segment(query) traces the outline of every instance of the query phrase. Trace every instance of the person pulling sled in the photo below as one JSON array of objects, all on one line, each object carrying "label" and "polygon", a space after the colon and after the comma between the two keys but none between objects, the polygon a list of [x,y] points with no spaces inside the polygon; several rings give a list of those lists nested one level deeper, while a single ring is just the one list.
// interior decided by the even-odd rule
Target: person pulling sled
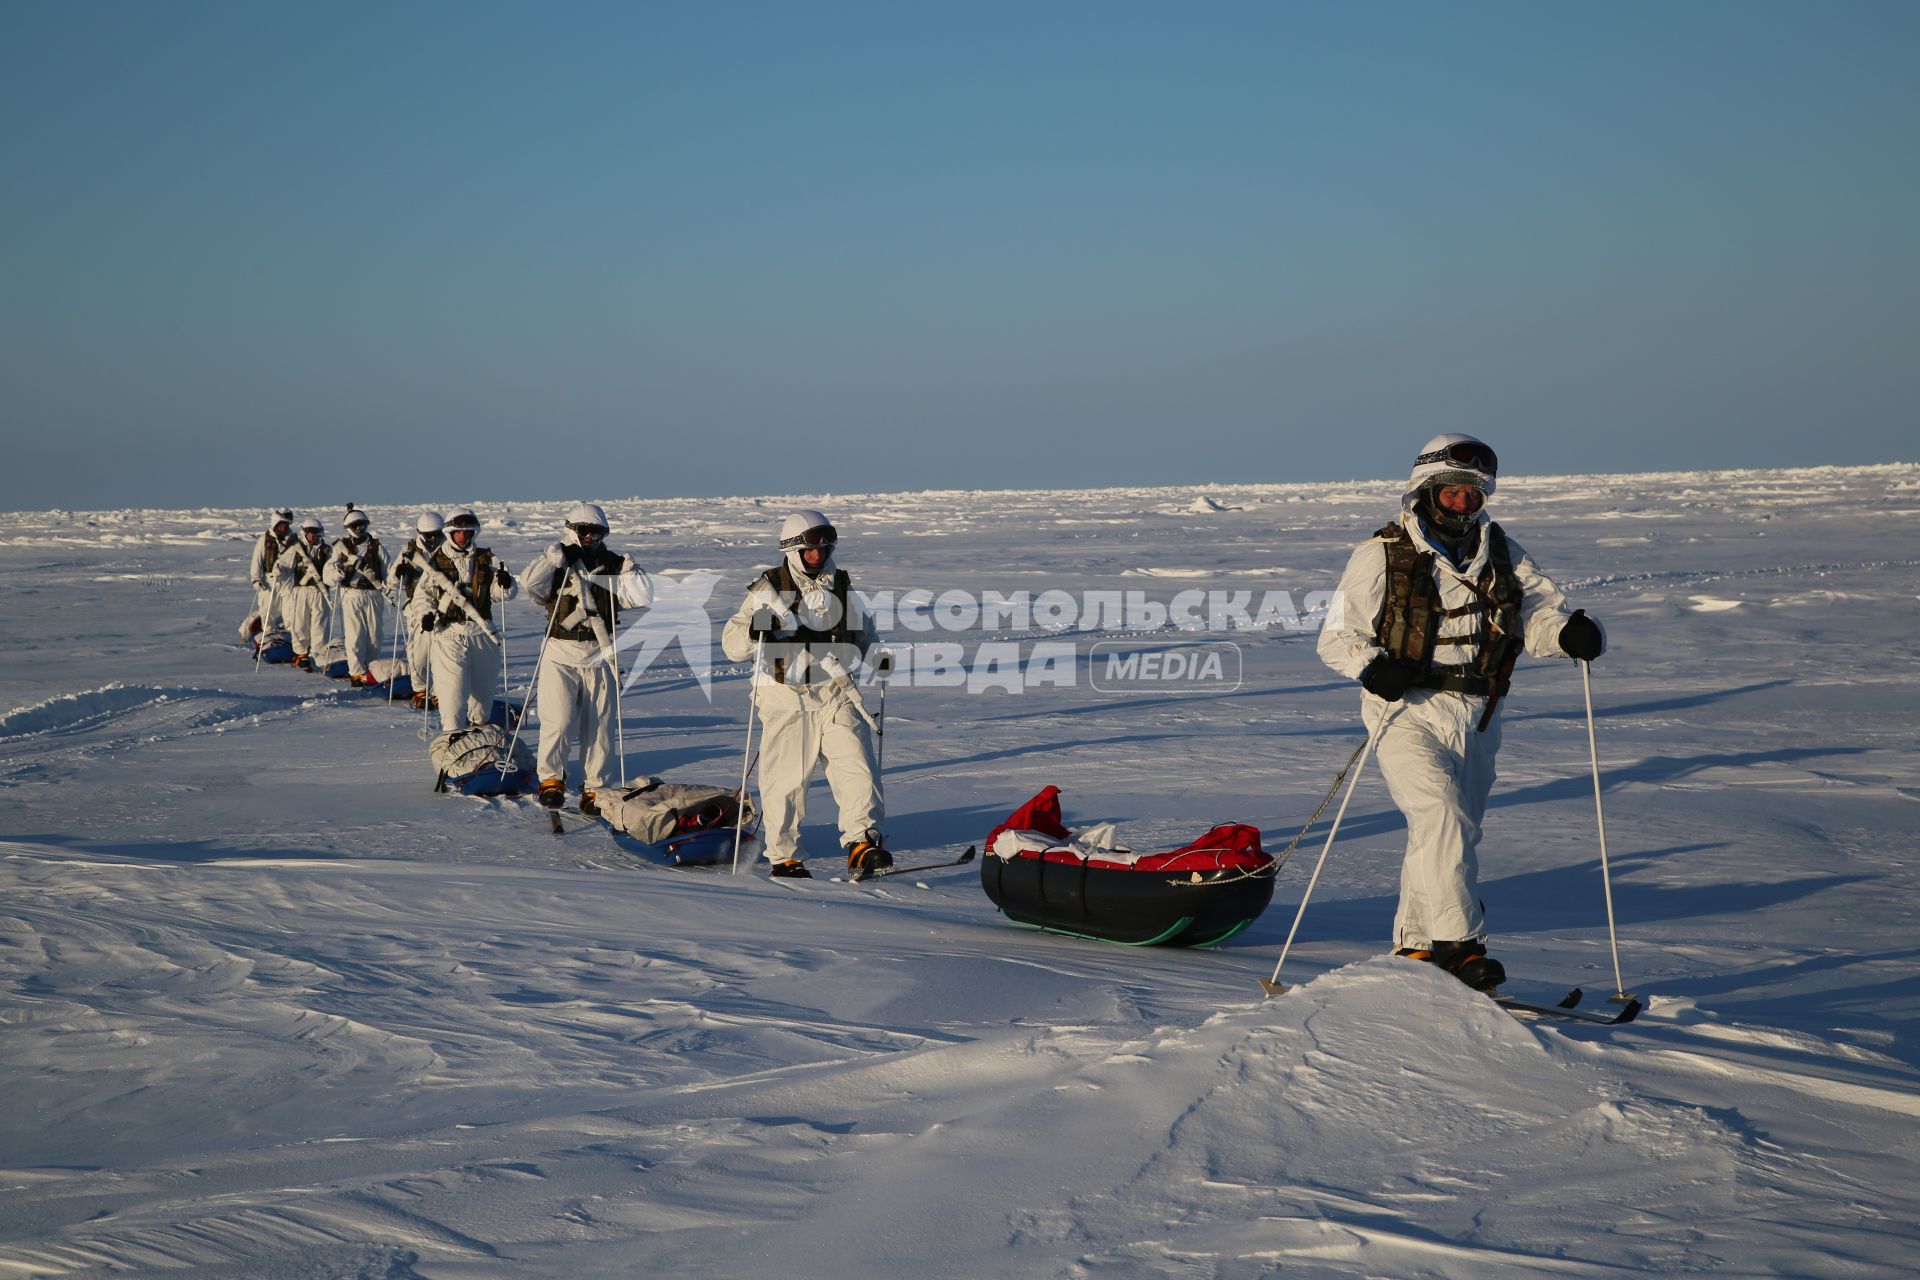
[{"label": "person pulling sled", "polygon": [[445,542],[429,556],[415,558],[422,576],[410,607],[412,622],[431,636],[433,697],[438,701],[443,732],[488,723],[492,696],[501,681],[503,654],[493,606],[516,595],[519,587],[503,562],[476,542],[481,523],[470,509],[461,509],[445,520]]},{"label": "person pulling sled", "polygon": [[293,666],[308,671],[315,671],[314,655],[323,653],[331,639],[331,620],[324,578],[329,549],[325,542],[324,528],[317,518],[309,516],[300,521],[300,536],[275,562],[279,585],[278,592],[295,654]]},{"label": "person pulling sled", "polygon": [[763,733],[758,778],[765,824],[765,855],[775,876],[810,877],[799,852],[809,782],[822,762],[835,801],[849,872],[864,873],[891,867],[893,859],[883,845],[884,804],[876,756],[875,723],[848,674],[878,643],[874,624],[844,570],[833,565],[838,533],[826,516],[815,509],[787,515],[780,532],[781,561],[760,575],[722,631],[722,648],[732,662],[754,659],[753,696]]},{"label": "person pulling sled", "polygon": [[254,546],[249,567],[249,581],[256,593],[255,617],[258,625],[251,628],[251,633],[260,638],[285,627],[285,611],[279,594],[276,569],[278,560],[296,542],[293,527],[294,513],[289,509],[277,509],[269,514],[268,526]]},{"label": "person pulling sled", "polygon": [[414,710],[425,710],[429,704],[432,673],[431,635],[420,628],[420,614],[411,607],[428,560],[438,551],[444,540],[443,517],[439,511],[426,510],[417,517],[415,536],[408,541],[394,560],[389,582],[396,594],[407,657],[407,667],[414,690],[411,700]]},{"label": "person pulling sled", "polygon": [[535,668],[536,703],[540,724],[536,769],[540,780],[539,803],[554,809],[564,805],[567,761],[574,741],[579,741],[582,764],[581,813],[597,815],[596,794],[607,786],[615,741],[619,697],[617,651],[620,610],[643,608],[652,601],[651,583],[630,557],[612,552],[604,543],[610,529],[602,507],[580,502],[569,512],[561,540],[547,547],[521,575],[530,597],[546,611],[548,622]]},{"label": "person pulling sled", "polygon": [[1497,711],[1519,654],[1593,661],[1605,650],[1604,631],[1580,609],[1567,614],[1564,595],[1484,508],[1496,487],[1498,464],[1494,450],[1473,436],[1446,433],[1429,441],[1415,460],[1399,516],[1354,550],[1333,598],[1317,646],[1323,662],[1363,685],[1362,713],[1391,795],[1409,825],[1393,939],[1397,954],[1435,963],[1477,989],[1490,990],[1505,980],[1504,967],[1486,954],[1486,928],[1478,886],[1477,850],[1502,733]]},{"label": "person pulling sled", "polygon": [[379,541],[371,536],[368,515],[349,504],[344,521],[345,536],[335,543],[324,573],[325,585],[339,589],[344,642],[350,682],[356,686],[371,687],[378,683],[367,668],[379,655],[379,620],[389,568],[386,555]]}]

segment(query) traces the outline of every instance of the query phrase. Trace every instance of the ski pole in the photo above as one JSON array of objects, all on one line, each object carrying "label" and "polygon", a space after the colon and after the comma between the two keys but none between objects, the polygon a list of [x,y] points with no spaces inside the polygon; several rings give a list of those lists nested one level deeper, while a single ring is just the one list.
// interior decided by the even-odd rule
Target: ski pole
[{"label": "ski pole", "polygon": [[760,669],[765,639],[756,639],[754,656],[749,675],[749,714],[747,718],[746,746],[743,750],[743,765],[736,812],[735,837],[733,855],[733,873],[737,874],[745,818],[748,775],[753,756],[752,745],[757,714],[757,679]]},{"label": "ski pole", "polygon": [[421,646],[424,651],[428,676],[425,696],[422,701],[422,724],[416,735],[423,741],[430,741],[432,737],[429,717],[436,700],[434,686],[437,682],[434,674],[435,658],[438,636],[436,631],[421,630]]},{"label": "ski pole", "polygon": [[623,790],[629,785],[625,763],[624,738],[623,688],[617,656],[617,639],[605,647],[606,658],[611,669],[616,716],[616,748],[619,765],[621,785]]},{"label": "ski pole", "polygon": [[1616,980],[1616,994],[1610,999],[1617,1003],[1625,1003],[1633,997],[1625,989],[1621,973],[1602,800],[1602,789],[1599,769],[1589,662],[1584,660],[1579,663],[1582,674],[1592,770],[1604,895],[1612,959]]},{"label": "ski pole", "polygon": [[1274,873],[1276,874],[1289,861],[1292,854],[1337,792],[1360,753],[1366,749],[1367,742],[1363,740],[1343,765],[1320,802],[1307,821],[1289,844],[1275,859]]},{"label": "ski pole", "polygon": [[392,611],[391,625],[392,635],[390,661],[391,667],[387,700],[389,706],[394,701],[394,685],[397,678],[397,666],[400,638],[400,630],[402,623],[399,604],[400,592],[396,586],[391,597]]},{"label": "ski pole", "polygon": [[[429,675],[426,688],[426,692],[421,704],[422,721],[416,736],[422,741],[430,741],[433,736],[429,717],[435,701],[435,695],[433,691],[434,679]],[[433,650],[435,639],[433,633],[424,633],[422,637],[423,646],[427,649],[427,666],[430,673],[433,666]]]},{"label": "ski pole", "polygon": [[[625,762],[623,684],[618,661],[619,638],[617,634],[608,635],[608,622],[600,617],[598,606],[590,596],[591,580],[581,580],[576,569],[576,577],[583,606],[589,610],[589,617],[602,644],[603,656],[610,669],[615,707],[616,733],[616,749],[622,790],[628,786],[628,779]],[[608,577],[608,592],[610,604],[614,611],[612,624],[617,626],[618,609],[617,594],[618,588],[614,578]]]},{"label": "ski pole", "polygon": [[256,641],[256,655],[255,674],[259,672],[266,639],[271,629],[271,620],[274,616],[277,599],[278,577],[273,575],[270,579],[269,597],[265,615],[261,620],[261,630]]},{"label": "ski pole", "polygon": [[[543,666],[545,652],[554,628],[550,624],[545,630],[537,653],[535,666],[528,687],[527,704],[533,704],[537,697],[538,680]],[[511,772],[511,761],[519,733],[526,717],[524,712],[516,720],[505,756],[496,766],[503,773]],[[564,582],[561,590],[555,593],[555,600],[564,592]],[[569,570],[569,581],[571,581],[571,570]]]},{"label": "ski pole", "polygon": [[[602,658],[609,668],[613,682],[616,713],[616,750],[618,755],[621,784],[623,790],[627,785],[624,752],[624,731],[621,680],[617,657],[618,637],[609,635],[607,620],[601,617],[598,606],[591,595],[593,575],[581,575],[577,568],[573,572],[581,611],[585,613],[600,647]],[[617,588],[609,576],[608,598],[613,599]],[[614,604],[615,616],[617,621],[617,604]]]},{"label": "ski pole", "polygon": [[1268,996],[1284,993],[1288,988],[1279,981],[1279,975],[1338,832],[1368,757],[1398,708],[1391,708],[1364,744],[1340,807],[1337,812],[1278,959],[1271,979],[1261,979],[1261,984]]},{"label": "ski pole", "polygon": [[507,601],[503,599],[500,603],[501,694],[507,714],[511,714],[511,690],[509,681],[508,622]]}]

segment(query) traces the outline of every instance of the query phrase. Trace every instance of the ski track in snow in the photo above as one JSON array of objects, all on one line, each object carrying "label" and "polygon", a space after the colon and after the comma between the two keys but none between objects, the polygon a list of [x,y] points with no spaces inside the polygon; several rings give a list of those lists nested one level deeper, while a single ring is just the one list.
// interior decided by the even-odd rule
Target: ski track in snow
[{"label": "ski track in snow", "polygon": [[[1261,996],[1325,828],[1310,833],[1256,927],[1213,952],[1132,950],[1016,929],[994,914],[968,865],[865,886],[659,869],[588,821],[556,841],[530,803],[433,797],[415,716],[285,668],[255,672],[230,644],[256,512],[0,513],[0,709],[0,1086],[0,1276],[175,1274],[218,1277],[938,1276],[1097,1277],[1738,1275],[1908,1277],[1920,1242],[1920,947],[1914,944],[1912,620],[1920,563],[1886,544],[1890,522],[1920,510],[1920,466],[1870,468],[1504,479],[1494,513],[1608,628],[1614,650],[1593,669],[1623,966],[1648,1010],[1617,1029],[1517,1019],[1430,969],[1382,956],[1404,828],[1369,773],[1289,959],[1287,995]],[[887,706],[890,819],[903,862],[952,853],[1047,781],[1061,785],[1074,822],[1114,817],[1137,846],[1181,841],[1218,819],[1256,822],[1278,852],[1356,743],[1353,690],[1318,664],[1306,634],[1218,635],[1242,643],[1247,679],[1232,693],[895,690]],[[786,506],[820,505],[841,519],[846,563],[872,589],[1286,590],[1302,601],[1394,507],[1392,482],[605,503],[642,563],[722,573],[712,612],[729,609]],[[1595,1006],[1612,990],[1577,673],[1529,662],[1516,682],[1482,861],[1497,950],[1530,996],[1578,980]],[[700,781],[739,770],[741,671],[723,663],[709,706],[675,657],[628,696],[628,769]],[[568,502],[483,504],[488,538],[517,567],[548,540]],[[513,680],[532,673],[531,610],[508,614]],[[831,845],[831,808],[819,787],[807,839]],[[376,531],[400,528],[401,510],[373,507]]]}]

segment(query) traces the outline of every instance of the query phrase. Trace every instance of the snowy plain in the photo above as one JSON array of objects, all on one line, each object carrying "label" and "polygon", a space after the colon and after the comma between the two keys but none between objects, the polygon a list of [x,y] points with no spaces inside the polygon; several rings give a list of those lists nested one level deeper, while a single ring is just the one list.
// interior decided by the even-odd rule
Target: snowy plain
[{"label": "snowy plain", "polygon": [[[1492,511],[1612,638],[1593,675],[1622,969],[1648,1009],[1623,1028],[1522,1021],[1433,970],[1385,956],[1404,826],[1369,770],[1287,963],[1288,994],[1262,994],[1323,837],[1324,819],[1281,872],[1273,906],[1250,931],[1212,951],[1133,949],[1025,930],[998,917],[969,866],[861,885],[658,867],[594,823],[556,839],[527,803],[434,796],[416,716],[287,668],[254,669],[234,643],[260,510],[0,513],[0,1276],[415,1277],[1496,1277],[1649,1274],[1880,1278],[1920,1274],[1920,764],[1917,757],[1920,464],[1866,468],[1503,479]],[[1098,692],[1084,680],[1014,693],[902,686],[887,701],[889,841],[904,863],[957,852],[1047,782],[1061,786],[1073,825],[1113,818],[1136,847],[1178,845],[1217,821],[1250,822],[1283,849],[1359,740],[1357,690],[1315,660],[1310,629],[1203,634],[1240,647],[1238,687]],[[609,502],[615,545],[669,578],[716,572],[715,619],[734,605],[788,507],[822,506],[842,528],[841,560],[866,590],[1133,591],[1328,589],[1352,547],[1394,512],[1397,481]],[[1493,950],[1532,992],[1582,983],[1593,1005],[1613,991],[1580,680],[1573,663],[1522,663],[1482,853]],[[625,703],[628,770],[728,785],[740,769],[746,681],[722,662],[708,698],[676,654],[639,675]],[[551,538],[567,503],[480,504],[484,538],[518,569]],[[532,674],[533,610],[508,612],[511,684]],[[835,863],[830,801],[817,783],[807,840],[822,873]],[[376,533],[396,544],[414,509],[371,507]]]}]

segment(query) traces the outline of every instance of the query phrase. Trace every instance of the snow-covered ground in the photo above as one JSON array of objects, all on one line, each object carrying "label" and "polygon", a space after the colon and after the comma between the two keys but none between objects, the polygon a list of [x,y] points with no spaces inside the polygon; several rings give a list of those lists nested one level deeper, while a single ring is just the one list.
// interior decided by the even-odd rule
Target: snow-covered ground
[{"label": "snow-covered ground", "polygon": [[[1373,773],[1364,778],[1285,973],[1294,991],[1261,993],[1320,845],[1318,827],[1281,874],[1274,905],[1252,930],[1213,952],[1137,950],[1021,930],[997,916],[969,866],[862,886],[659,868],[594,824],[555,839],[527,804],[434,796],[416,717],[285,667],[255,671],[233,644],[256,509],[0,515],[0,1276],[183,1272],[205,1277],[954,1276],[1583,1276],[1700,1271],[1732,1276],[1912,1277],[1920,1252],[1920,775],[1914,727],[1920,676],[1920,465],[1875,468],[1504,479],[1493,511],[1612,636],[1594,675],[1622,968],[1649,1008],[1625,1028],[1522,1022],[1437,972],[1383,956],[1404,829]],[[1063,787],[1072,822],[1115,818],[1136,847],[1179,844],[1218,820],[1252,822],[1284,848],[1358,740],[1356,690],[1317,663],[1307,629],[1152,637],[1239,644],[1240,683],[1096,691],[1084,658],[1074,680],[1015,693],[900,686],[887,701],[890,840],[904,862],[956,851],[1047,782]],[[843,528],[842,560],[870,591],[1289,592],[1302,609],[1395,506],[1397,482],[612,502],[616,545],[678,581],[720,574],[711,612],[730,610],[787,505],[822,505]],[[1595,1005],[1613,989],[1578,670],[1570,663],[1524,663],[1513,696],[1482,862],[1496,954],[1531,992],[1582,982]],[[739,771],[746,682],[722,662],[709,702],[677,651],[641,674],[626,702],[629,770],[725,784]],[[484,539],[521,566],[551,534],[566,503],[483,504]],[[523,602],[508,615],[514,685],[532,672],[533,613]],[[834,863],[830,804],[819,786],[808,840],[823,872]],[[392,539],[412,512],[373,507],[376,532]]]}]

